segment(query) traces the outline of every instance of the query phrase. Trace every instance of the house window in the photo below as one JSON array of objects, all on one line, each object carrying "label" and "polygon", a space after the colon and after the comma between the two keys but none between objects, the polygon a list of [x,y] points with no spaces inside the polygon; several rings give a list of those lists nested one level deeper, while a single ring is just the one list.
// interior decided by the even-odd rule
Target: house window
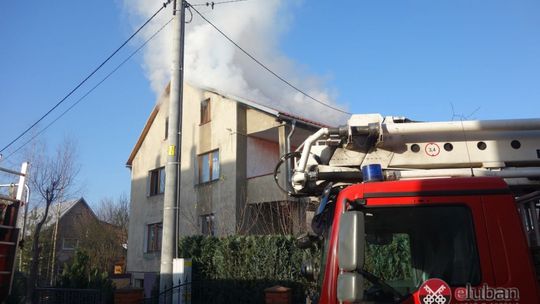
[{"label": "house window", "polygon": [[75,238],[63,238],[62,247],[63,250],[75,250],[78,244],[78,240]]},{"label": "house window", "polygon": [[201,102],[200,115],[200,125],[210,122],[211,118],[210,113],[210,98],[209,98],[207,99],[206,99]]},{"label": "house window", "polygon": [[151,196],[164,193],[165,183],[165,166],[160,168],[149,171],[148,180],[148,186],[149,188],[148,195]]},{"label": "house window", "polygon": [[220,173],[219,154],[219,150],[215,150],[210,152],[202,154],[198,156],[198,167],[199,183],[204,183],[212,181],[219,179]]},{"label": "house window", "polygon": [[155,224],[151,224],[147,225],[147,245],[146,252],[159,252],[161,249],[162,226],[162,223],[153,223]]},{"label": "house window", "polygon": [[206,214],[208,215],[203,215],[201,216],[201,220],[202,226],[201,224],[202,231],[201,231],[203,235],[207,235],[214,236],[215,234],[215,229],[214,218],[215,220],[214,214]]}]

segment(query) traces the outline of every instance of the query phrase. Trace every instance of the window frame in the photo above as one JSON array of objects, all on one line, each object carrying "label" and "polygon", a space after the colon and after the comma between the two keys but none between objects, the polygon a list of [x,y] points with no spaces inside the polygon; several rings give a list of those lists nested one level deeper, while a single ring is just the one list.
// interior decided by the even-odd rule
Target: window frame
[{"label": "window frame", "polygon": [[[476,271],[477,277],[474,277],[474,280],[470,280],[466,282],[452,282],[451,280],[443,278],[451,287],[462,287],[467,284],[471,284],[471,286],[479,286],[483,280],[483,272],[476,230],[473,213],[469,205],[464,201],[449,201],[442,203],[437,203],[426,205],[388,205],[370,204],[368,199],[368,205],[363,209],[364,213],[368,213],[379,210],[388,209],[393,209],[392,211],[400,214],[404,214],[403,209],[420,210],[432,210],[445,208],[457,210],[459,209],[463,211],[461,215],[465,217],[465,221],[460,226],[463,230],[460,231],[469,232],[470,242],[472,246],[473,254],[470,258],[470,262],[477,267]],[[368,234],[367,223],[366,221],[366,235]],[[397,212],[396,209],[402,209]],[[412,234],[408,235],[410,239]]]},{"label": "window frame", "polygon": [[[148,224],[146,226],[146,245],[145,252],[148,253],[154,253],[159,252],[161,251],[162,237],[163,226],[162,222],[156,222],[158,223],[154,223]],[[151,232],[154,232],[154,238],[151,237]]]},{"label": "window frame", "polygon": [[205,98],[207,99],[202,100],[200,104],[200,125],[203,125],[208,123],[211,122],[211,99],[209,98]]},{"label": "window frame", "polygon": [[[78,242],[80,241],[76,238],[73,238],[65,237],[63,238],[62,239],[62,250],[73,251],[78,247]],[[66,246],[66,240],[74,240],[74,246]]]},{"label": "window frame", "polygon": [[148,188],[147,195],[148,197],[165,194],[164,193],[165,189],[165,167],[161,167],[148,171],[148,177],[147,184]]},{"label": "window frame", "polygon": [[[221,175],[220,156],[219,149],[216,149],[197,155],[197,184],[205,184],[213,182],[219,180]],[[205,156],[208,156],[208,180],[203,180],[203,161]],[[217,174],[215,174],[216,168],[214,160],[214,155],[217,154]],[[217,175],[218,176],[214,176],[214,174]]]}]

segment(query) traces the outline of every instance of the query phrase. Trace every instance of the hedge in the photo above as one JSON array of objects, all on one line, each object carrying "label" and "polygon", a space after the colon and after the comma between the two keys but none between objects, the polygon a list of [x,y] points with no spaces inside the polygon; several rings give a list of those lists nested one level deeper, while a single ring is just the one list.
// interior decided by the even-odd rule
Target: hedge
[{"label": "hedge", "polygon": [[[301,276],[300,270],[303,260],[311,260],[314,264],[315,268],[319,269],[321,254],[320,244],[307,250],[296,247],[294,237],[290,236],[278,235],[274,236],[231,236],[220,238],[205,236],[193,236],[184,238],[180,240],[179,248],[181,257],[192,258],[193,265],[192,272],[192,289],[193,303],[264,303],[264,288],[280,285],[293,288],[293,303],[305,303],[306,296],[316,297],[318,287],[316,282],[310,281]],[[365,269],[387,281],[410,279],[412,275],[409,239],[404,235],[397,235],[387,244],[376,245],[368,244],[366,251]]]},{"label": "hedge", "polygon": [[385,281],[404,280],[408,280],[412,279],[412,266],[409,238],[404,234],[399,235],[395,235],[390,243],[382,245],[367,244],[366,251],[366,257],[364,267],[367,270]]},{"label": "hedge", "polygon": [[314,282],[309,282],[301,276],[300,270],[303,260],[310,259],[316,263],[320,258],[320,252],[319,248],[304,250],[296,247],[294,236],[231,236],[220,238],[205,236],[194,236],[181,239],[179,249],[182,257],[191,258],[193,263],[192,274],[192,279],[194,283],[192,287],[193,303],[206,303],[209,299],[213,303],[264,303],[264,289],[279,284],[293,289],[293,303],[304,303],[307,295],[313,293],[316,287]]}]

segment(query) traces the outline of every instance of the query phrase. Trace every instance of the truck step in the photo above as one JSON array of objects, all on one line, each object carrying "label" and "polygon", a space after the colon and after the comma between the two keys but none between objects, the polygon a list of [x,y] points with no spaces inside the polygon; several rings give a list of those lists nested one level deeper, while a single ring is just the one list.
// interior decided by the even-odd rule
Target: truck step
[{"label": "truck step", "polygon": [[13,229],[17,228],[15,226],[3,225],[0,224],[0,229]]},{"label": "truck step", "polygon": [[0,271],[0,275],[9,275],[12,273],[9,271]]},{"label": "truck step", "polygon": [[0,245],[4,245],[13,246],[15,245],[15,242],[12,242],[0,241]]}]

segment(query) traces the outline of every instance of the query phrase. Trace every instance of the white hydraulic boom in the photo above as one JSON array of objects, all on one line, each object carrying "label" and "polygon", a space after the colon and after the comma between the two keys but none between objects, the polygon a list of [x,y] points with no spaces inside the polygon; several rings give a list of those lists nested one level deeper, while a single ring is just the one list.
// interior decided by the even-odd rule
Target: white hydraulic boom
[{"label": "white hydraulic boom", "polygon": [[502,176],[510,186],[527,186],[540,187],[540,119],[489,120],[481,121],[415,122],[403,117],[383,117],[378,114],[352,115],[346,126],[335,128],[322,128],[305,141],[291,181],[293,192],[310,195],[319,195],[325,181],[342,182],[358,182],[363,180],[361,168],[367,165],[376,164],[381,166],[385,179],[391,180],[413,178],[467,176]]}]

